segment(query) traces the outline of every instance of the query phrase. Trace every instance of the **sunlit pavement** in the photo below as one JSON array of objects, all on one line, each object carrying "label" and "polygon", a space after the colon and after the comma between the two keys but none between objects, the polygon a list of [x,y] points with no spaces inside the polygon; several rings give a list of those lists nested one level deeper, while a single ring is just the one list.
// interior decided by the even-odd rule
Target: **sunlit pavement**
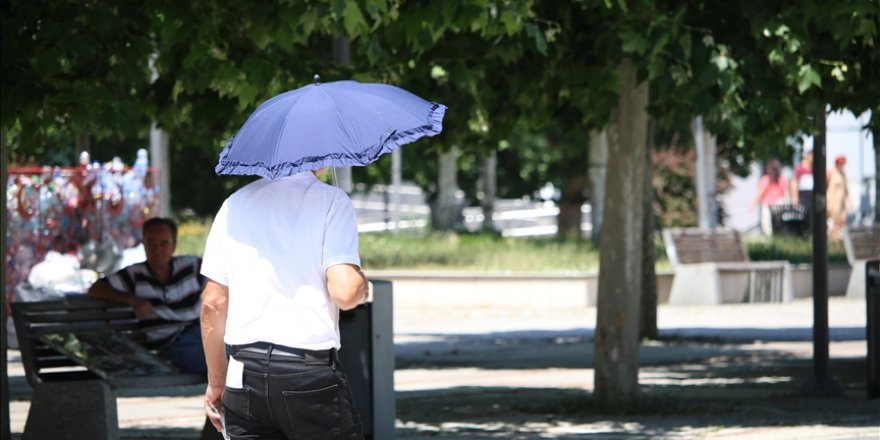
[{"label": "sunlit pavement", "polygon": [[[496,308],[467,308],[395,309],[397,439],[451,439],[709,438],[749,438],[772,439],[805,438],[877,438],[880,433],[880,401],[867,401],[864,396],[865,301],[831,298],[829,306],[831,373],[842,380],[847,396],[834,399],[805,397],[798,390],[811,371],[812,302],[803,299],[787,304],[755,304],[706,307],[659,307],[660,340],[641,345],[639,379],[645,408],[622,414],[594,409],[588,398],[594,387],[592,341],[596,318],[596,308],[523,310]],[[120,398],[118,409],[123,438],[196,438],[204,420],[199,396]],[[26,398],[24,380],[16,351],[9,350],[13,397]],[[26,399],[11,402],[13,432],[21,433],[29,406]]]}]

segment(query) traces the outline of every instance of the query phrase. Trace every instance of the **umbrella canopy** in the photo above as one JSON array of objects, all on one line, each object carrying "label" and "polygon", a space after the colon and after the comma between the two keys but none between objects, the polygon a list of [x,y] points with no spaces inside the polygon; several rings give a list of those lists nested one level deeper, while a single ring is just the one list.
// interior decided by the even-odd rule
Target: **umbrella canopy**
[{"label": "umbrella canopy", "polygon": [[327,167],[368,165],[384,154],[424,136],[433,136],[441,132],[446,106],[426,101],[407,91],[391,85],[345,81],[321,83],[316,75],[315,83],[278,95],[264,102],[255,110],[237,133],[222,150],[215,170],[218,175],[256,175],[272,179]]}]

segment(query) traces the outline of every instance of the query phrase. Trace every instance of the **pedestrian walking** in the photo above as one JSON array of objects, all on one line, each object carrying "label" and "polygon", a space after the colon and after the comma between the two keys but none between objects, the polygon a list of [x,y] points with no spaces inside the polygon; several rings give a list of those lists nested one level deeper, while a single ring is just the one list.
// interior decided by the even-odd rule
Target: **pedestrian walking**
[{"label": "pedestrian walking", "polygon": [[847,209],[848,205],[852,205],[852,200],[849,193],[844,169],[846,164],[846,157],[843,155],[838,155],[835,159],[834,167],[827,172],[827,189],[826,193],[827,209],[827,216],[831,224],[829,231],[829,238],[833,241],[840,241],[840,231],[846,225]]},{"label": "pedestrian walking", "polygon": [[799,205],[804,207],[805,217],[805,226],[809,229],[812,219],[812,197],[814,182],[812,169],[813,159],[813,154],[811,150],[807,150],[804,154],[800,163],[796,166],[791,183],[791,197],[793,205]]},{"label": "pedestrian walking", "polygon": [[768,162],[765,168],[765,173],[760,179],[757,192],[750,204],[750,210],[753,210],[760,202],[761,212],[760,211],[761,227],[764,234],[769,236],[773,234],[771,207],[785,203],[788,183],[786,178],[781,173],[781,165],[779,161],[774,159]]},{"label": "pedestrian walking", "polygon": [[349,383],[342,372],[337,352],[340,348],[339,311],[350,309],[367,300],[368,284],[360,265],[357,225],[352,201],[343,190],[319,181],[318,176],[332,166],[368,165],[380,156],[414,140],[441,132],[445,108],[392,86],[344,81],[322,84],[316,76],[314,83],[267,100],[253,113],[221,153],[216,173],[262,176],[228,197],[215,217],[206,243],[202,273],[209,279],[203,294],[202,319],[204,349],[208,367],[208,384],[204,401],[209,420],[231,438],[290,439],[362,439],[364,435]]}]

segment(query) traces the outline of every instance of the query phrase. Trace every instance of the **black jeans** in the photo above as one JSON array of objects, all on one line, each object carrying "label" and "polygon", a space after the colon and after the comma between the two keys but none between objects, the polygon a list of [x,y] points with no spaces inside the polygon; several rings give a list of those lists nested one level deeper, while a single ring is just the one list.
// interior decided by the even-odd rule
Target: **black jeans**
[{"label": "black jeans", "polygon": [[231,439],[287,439],[291,440],[346,439],[363,439],[362,426],[353,400],[349,383],[341,370],[336,351],[312,352],[293,349],[295,354],[267,343],[258,348],[232,347],[231,356],[244,364],[243,388],[237,389],[226,387],[223,396],[227,433]]}]

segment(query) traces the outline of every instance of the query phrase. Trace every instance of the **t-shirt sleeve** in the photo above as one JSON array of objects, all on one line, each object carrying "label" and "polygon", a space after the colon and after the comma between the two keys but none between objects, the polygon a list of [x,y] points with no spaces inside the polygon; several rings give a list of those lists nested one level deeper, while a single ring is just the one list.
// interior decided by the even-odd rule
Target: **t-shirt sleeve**
[{"label": "t-shirt sleeve", "polygon": [[132,277],[126,268],[124,268],[106,276],[105,279],[114,290],[131,294],[135,294],[135,286]]},{"label": "t-shirt sleeve", "polygon": [[352,264],[360,267],[360,260],[358,250],[358,232],[355,211],[351,199],[340,191],[335,196],[329,209],[325,225],[323,245],[323,265],[324,271],[333,265],[344,264]]},{"label": "t-shirt sleeve", "polygon": [[221,207],[216,216],[213,222],[205,244],[205,249],[201,263],[201,274],[210,279],[225,286],[229,286],[229,259],[225,252],[224,243],[227,238],[228,199]]}]

